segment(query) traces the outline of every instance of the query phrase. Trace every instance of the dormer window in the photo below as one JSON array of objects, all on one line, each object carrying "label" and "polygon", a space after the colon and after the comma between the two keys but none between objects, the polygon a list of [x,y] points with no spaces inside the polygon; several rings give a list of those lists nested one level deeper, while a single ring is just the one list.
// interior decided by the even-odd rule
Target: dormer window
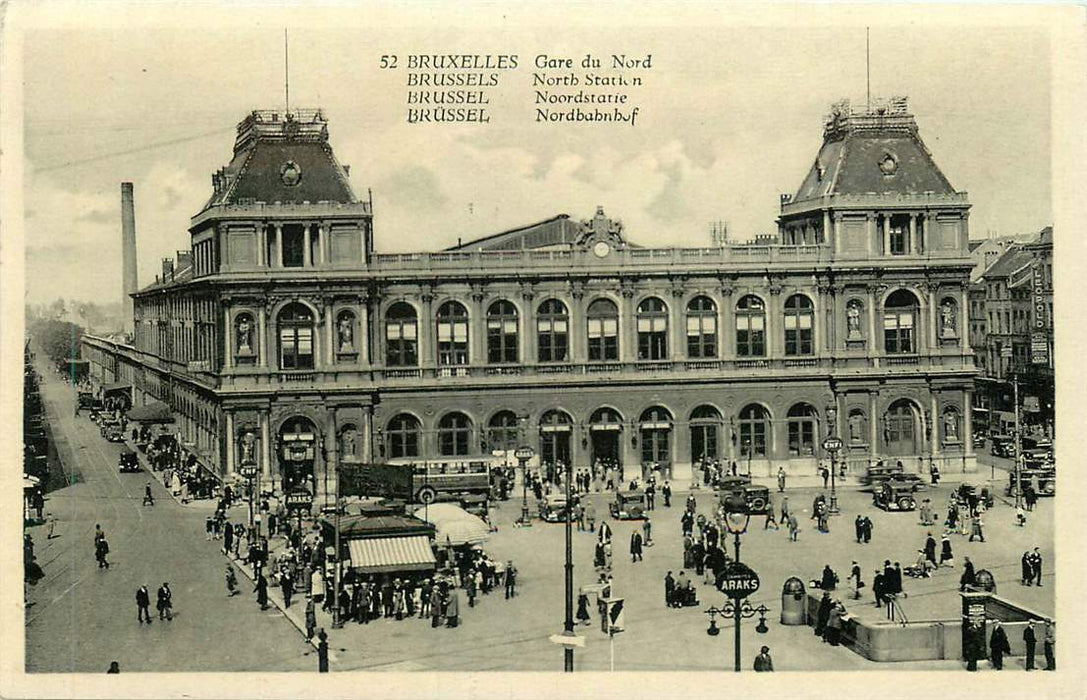
[{"label": "dormer window", "polygon": [[891,177],[896,173],[898,164],[896,159],[892,153],[885,153],[878,163],[881,173],[886,177]]}]

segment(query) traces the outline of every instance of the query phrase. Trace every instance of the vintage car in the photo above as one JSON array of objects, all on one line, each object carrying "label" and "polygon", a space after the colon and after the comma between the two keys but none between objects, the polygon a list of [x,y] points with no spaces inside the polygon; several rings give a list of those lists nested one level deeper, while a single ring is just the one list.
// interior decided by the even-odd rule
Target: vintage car
[{"label": "vintage car", "polygon": [[884,483],[893,482],[898,488],[915,492],[926,488],[926,483],[923,478],[915,474],[903,473],[902,472],[893,474],[887,479],[882,482]]},{"label": "vintage car", "polygon": [[[1024,468],[1020,470],[1020,481],[1021,489],[1032,488],[1038,496],[1055,496],[1056,469],[1043,467],[1041,468]],[[1014,496],[1015,472],[1011,471],[1009,475],[1009,483],[1005,491],[1005,495]]]},{"label": "vintage car", "polygon": [[[566,512],[568,504],[564,494],[552,494],[545,497],[539,504],[539,517],[546,522],[565,522]],[[572,501],[572,506],[576,508],[578,501],[576,495]]]},{"label": "vintage car", "polygon": [[738,488],[751,484],[751,477],[748,475],[726,475],[719,478],[716,488],[720,494],[727,495],[731,493]]},{"label": "vintage car", "polygon": [[119,456],[118,467],[120,472],[140,472],[140,467],[138,457],[136,453],[129,449],[124,449]]},{"label": "vintage car", "polygon": [[889,480],[882,483],[878,489],[873,493],[873,501],[875,506],[888,511],[910,511],[915,510],[917,505],[912,490],[909,485],[900,483],[895,480]]},{"label": "vintage car", "polygon": [[646,509],[646,498],[645,494],[639,491],[620,491],[616,493],[615,500],[609,504],[609,510],[613,518],[622,520],[625,519],[641,519],[645,517]]},{"label": "vintage car", "polygon": [[904,471],[902,467],[896,464],[892,465],[876,464],[868,467],[865,474],[862,478],[862,484],[872,487],[873,492],[878,491],[881,484],[885,481],[897,476],[903,475]]},{"label": "vintage car", "polygon": [[95,402],[95,398],[93,392],[83,391],[78,392],[78,407],[81,409],[89,409],[93,407]]},{"label": "vintage car", "polygon": [[991,435],[990,453],[995,456],[1009,458],[1014,457],[1015,448],[1014,447],[1014,437],[1002,435]]},{"label": "vintage car", "polygon": [[761,486],[753,485],[748,484],[737,490],[741,493],[745,501],[749,513],[754,514],[765,514],[772,506],[769,488]]}]

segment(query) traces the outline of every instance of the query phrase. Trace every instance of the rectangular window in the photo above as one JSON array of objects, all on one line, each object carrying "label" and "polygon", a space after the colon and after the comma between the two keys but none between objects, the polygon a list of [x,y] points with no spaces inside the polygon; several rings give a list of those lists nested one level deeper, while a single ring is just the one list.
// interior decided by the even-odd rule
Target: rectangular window
[{"label": "rectangular window", "polygon": [[447,323],[443,322],[438,324],[438,363],[442,366],[468,365],[468,328],[467,323],[461,322]]},{"label": "rectangular window", "polygon": [[613,318],[594,319],[588,320],[589,361],[618,361],[618,334],[617,319]]}]

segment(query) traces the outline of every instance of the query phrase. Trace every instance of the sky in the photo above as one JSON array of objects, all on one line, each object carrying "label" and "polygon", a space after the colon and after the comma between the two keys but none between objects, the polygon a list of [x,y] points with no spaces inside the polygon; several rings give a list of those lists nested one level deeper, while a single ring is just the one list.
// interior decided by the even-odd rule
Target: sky
[{"label": "sky", "polygon": [[[862,103],[865,96],[865,35],[863,27],[565,26],[527,23],[495,29],[445,25],[317,26],[312,23],[290,29],[290,86],[292,106],[324,108],[334,152],[351,170],[351,184],[363,199],[372,191],[378,252],[430,250],[561,214],[588,219],[598,204],[623,223],[626,237],[644,246],[708,246],[710,221],[725,220],[734,240],[774,231],[780,193],[795,192],[819,150],[824,114],[841,97]],[[120,182],[135,183],[139,285],[149,284],[161,268],[160,259],[188,246],[187,226],[211,193],[211,173],[230,161],[236,124],[252,109],[283,107],[283,25],[215,28],[210,22],[203,31],[165,26],[129,30],[47,29],[30,32],[23,43],[27,299],[35,304],[58,297],[112,301],[120,298]],[[873,27],[871,39],[871,95],[907,95],[927,147],[955,188],[971,196],[971,236],[1032,232],[1051,224],[1050,45],[1044,30],[988,28],[985,32],[907,24]],[[637,126],[536,124],[531,79],[536,54],[580,58],[589,53],[653,56],[643,84],[628,93],[640,109]],[[407,125],[405,72],[379,69],[382,54],[453,53],[518,54],[520,68],[491,93],[492,123],[485,125]]]}]

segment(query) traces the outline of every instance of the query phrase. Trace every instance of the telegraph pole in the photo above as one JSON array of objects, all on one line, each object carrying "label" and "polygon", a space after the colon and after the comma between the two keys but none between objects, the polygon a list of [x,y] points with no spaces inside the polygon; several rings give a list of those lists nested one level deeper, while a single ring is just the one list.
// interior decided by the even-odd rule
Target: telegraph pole
[{"label": "telegraph pole", "polygon": [[1016,509],[1021,506],[1021,445],[1018,377],[1016,372],[1013,376],[1013,394],[1015,427],[1014,434],[1014,460],[1015,458],[1014,471],[1015,485],[1014,492]]}]

